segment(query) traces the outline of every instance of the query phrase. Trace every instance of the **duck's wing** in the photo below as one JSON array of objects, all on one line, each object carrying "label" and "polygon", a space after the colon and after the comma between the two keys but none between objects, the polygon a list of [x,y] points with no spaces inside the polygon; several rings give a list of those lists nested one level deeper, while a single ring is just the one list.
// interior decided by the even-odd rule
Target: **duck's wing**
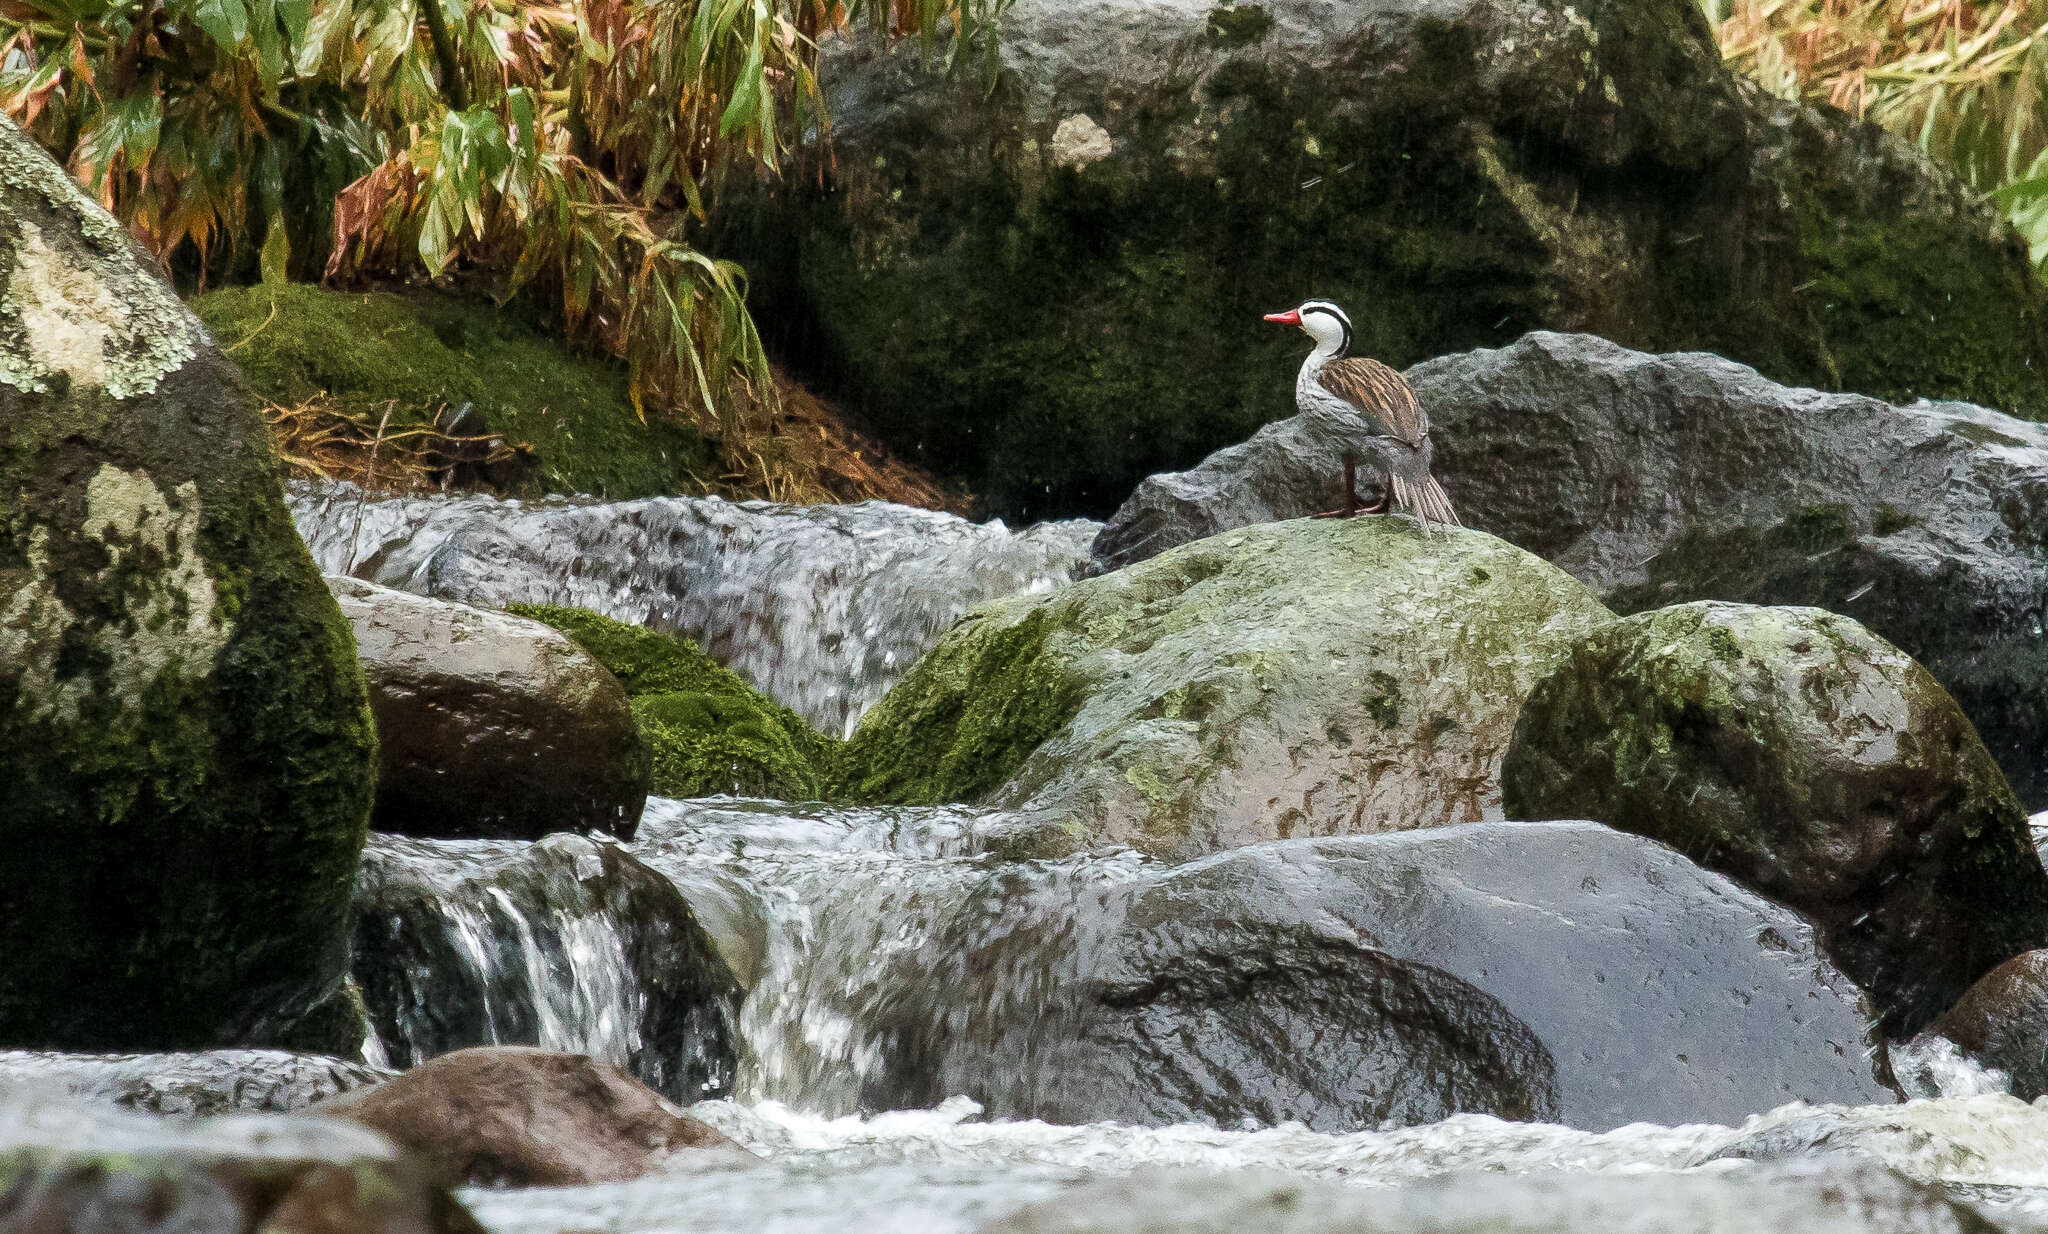
[{"label": "duck's wing", "polygon": [[1411,387],[1400,373],[1377,361],[1362,357],[1341,357],[1327,363],[1318,376],[1318,382],[1326,390],[1350,403],[1363,415],[1378,422],[1387,433],[1410,445],[1419,446],[1427,439],[1429,428],[1427,418]]}]

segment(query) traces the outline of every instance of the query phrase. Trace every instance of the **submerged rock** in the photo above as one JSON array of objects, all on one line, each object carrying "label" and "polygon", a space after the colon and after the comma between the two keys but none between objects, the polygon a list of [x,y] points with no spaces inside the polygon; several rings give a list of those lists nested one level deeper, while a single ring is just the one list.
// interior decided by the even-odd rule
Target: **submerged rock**
[{"label": "submerged rock", "polygon": [[958,626],[864,721],[847,752],[861,799],[897,802],[976,800],[1029,809],[1043,821],[1043,849],[1118,843],[1178,859],[1265,839],[1375,831],[1499,817],[1498,766],[1524,696],[1566,646],[1612,615],[1570,577],[1487,535],[1458,531],[1429,539],[1399,518],[1266,525],[1186,547],[1119,573],[995,604]]},{"label": "submerged rock", "polygon": [[1382,835],[1258,845],[1135,879],[1042,881],[1026,866],[995,874],[892,979],[897,1005],[877,1018],[884,1069],[865,1095],[870,1108],[915,1108],[963,1092],[997,1118],[1040,1118],[1054,1122],[1299,1122],[1322,1132],[1425,1123],[1466,1111],[1605,1130],[1630,1122],[1734,1122],[1794,1100],[1864,1104],[1896,1096],[1873,1072],[1862,995],[1819,954],[1802,920],[1656,843],[1593,823],[1494,823]]},{"label": "submerged rock", "polygon": [[1590,332],[1642,349],[1701,348],[1737,357],[1782,380],[1900,397],[1967,398],[2031,415],[2048,409],[2041,291],[2024,245],[1982,197],[1896,139],[1834,111],[1781,102],[1728,71],[1694,0],[1269,1],[1241,6],[1198,0],[1017,0],[997,21],[989,78],[874,39],[833,40],[820,70],[835,139],[818,191],[785,193],[730,220],[728,251],[745,256],[764,329],[819,365],[891,443],[963,479],[1006,519],[1109,510],[1146,474],[1182,466],[1292,410],[1291,384],[1305,341],[1257,317],[1319,294],[1349,307],[1361,351],[1398,365],[1547,328]]},{"label": "submerged rock", "polygon": [[[1811,605],[1852,616],[1926,665],[1962,705],[2025,803],[2048,805],[2048,658],[2039,635],[2048,534],[2048,428],[1962,403],[1891,406],[1876,399],[1784,387],[1715,355],[1643,355],[1598,338],[1537,333],[1504,348],[1451,355],[1415,366],[1408,375],[1435,424],[1436,468],[1466,522],[1545,557],[1627,612],[1700,599]],[[1118,567],[1197,537],[1328,508],[1341,444],[1299,417],[1271,425],[1186,472],[1146,479],[1097,538],[1094,569]]]},{"label": "submerged rock", "polygon": [[329,576],[328,584],[351,624],[370,686],[379,739],[378,781],[373,823],[380,832],[426,837],[538,838],[555,831],[599,830],[630,838],[645,804],[650,766],[626,694],[604,665],[542,622],[405,593],[343,576]]},{"label": "submerged rock", "polygon": [[471,1048],[434,1058],[385,1083],[324,1101],[315,1112],[365,1125],[441,1166],[449,1175],[473,1185],[569,1186],[631,1179],[658,1168],[677,1151],[713,1149],[744,1152],[716,1130],[690,1117],[617,1067],[582,1056],[515,1047]]},{"label": "submerged rock", "polygon": [[378,1039],[393,1065],[405,1067],[465,1046],[523,1044],[592,1056],[625,1069],[677,1101],[689,1102],[729,1093],[736,1064],[739,986],[676,886],[615,844],[564,833],[536,843],[433,842],[377,837],[367,849],[358,881],[355,971]]},{"label": "submerged rock", "polygon": [[426,1164],[365,1127],[308,1116],[238,1115],[195,1121],[163,1119],[77,1104],[71,1099],[32,1092],[0,1095],[0,1226],[40,1234],[240,1234],[259,1230],[267,1234],[482,1234],[482,1228],[444,1188]]},{"label": "submerged rock", "polygon": [[1659,610],[1603,626],[1574,646],[1528,698],[1501,773],[1506,810],[1516,818],[1589,818],[1658,839],[1809,917],[1837,965],[1875,995],[1891,1034],[1910,1034],[1943,1010],[1979,975],[2015,954],[2048,943],[2048,882],[2016,800],[1966,718],[1926,670],[1852,620],[1816,610],[1698,603]]},{"label": "submerged rock", "polygon": [[1460,1173],[1395,1187],[1353,1188],[1260,1170],[1213,1174],[1153,1167],[1125,1177],[1073,1185],[1055,1197],[984,1225],[978,1234],[1235,1234],[1249,1229],[1268,1234],[1632,1234],[1749,1234],[1760,1230],[1801,1231],[1805,1234],[1992,1234],[1996,1225],[1941,1192],[1880,1167],[1818,1169],[1798,1166],[1724,1174]]},{"label": "submerged rock", "polygon": [[153,1114],[197,1117],[236,1112],[293,1112],[324,1098],[388,1078],[392,1071],[337,1057],[264,1050],[225,1050],[176,1054],[99,1055],[17,1051],[0,1052],[0,1085],[33,1084],[58,1087],[75,1098]]},{"label": "submerged rock", "polygon": [[2048,950],[2037,949],[2010,959],[1979,979],[1961,998],[1930,1026],[1930,1031],[1953,1042],[1975,1063],[2006,1073],[2013,1095],[2029,1102],[2048,1093]]},{"label": "submerged rock", "polygon": [[352,1042],[342,986],[350,880],[364,837],[371,792],[372,723],[348,631],[289,521],[266,428],[229,364],[116,223],[10,122],[0,120],[0,260],[10,277],[0,303],[0,917],[0,1043],[75,1049],[197,1048],[246,1043],[343,1050]]}]

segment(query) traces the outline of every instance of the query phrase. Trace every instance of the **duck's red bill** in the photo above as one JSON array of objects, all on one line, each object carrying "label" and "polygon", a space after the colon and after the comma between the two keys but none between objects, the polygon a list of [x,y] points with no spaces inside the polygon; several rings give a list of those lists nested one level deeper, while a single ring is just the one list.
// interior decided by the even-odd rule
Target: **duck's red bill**
[{"label": "duck's red bill", "polygon": [[1274,323],[1300,325],[1300,319],[1298,310],[1289,310],[1285,312],[1264,315],[1263,320]]}]

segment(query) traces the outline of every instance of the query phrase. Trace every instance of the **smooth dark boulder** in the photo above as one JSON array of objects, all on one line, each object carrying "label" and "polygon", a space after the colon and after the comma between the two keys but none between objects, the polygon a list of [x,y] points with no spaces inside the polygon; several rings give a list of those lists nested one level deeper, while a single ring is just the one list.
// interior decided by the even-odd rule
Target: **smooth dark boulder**
[{"label": "smooth dark boulder", "polygon": [[1976,1063],[2007,1073],[2012,1094],[2028,1102],[2048,1093],[2048,950],[2039,949],[2011,958],[1978,980],[1959,1000],[1930,1025],[1929,1031],[1951,1041]]},{"label": "smooth dark boulder", "polygon": [[0,1086],[30,1084],[61,1089],[75,1099],[160,1115],[202,1117],[235,1112],[294,1112],[328,1096],[390,1078],[391,1070],[337,1057],[266,1050],[224,1050],[178,1054],[102,1055],[15,1051],[0,1052]]},{"label": "smooth dark boulder", "polygon": [[1567,645],[1612,616],[1580,583],[1494,537],[1463,530],[1426,538],[1403,518],[1363,518],[1261,526],[1186,547],[1125,571],[991,604],[955,628],[863,720],[846,753],[858,800],[917,803],[981,800],[1040,820],[1039,853],[1115,843],[1178,860],[1261,840],[1430,826],[1498,816],[1498,765],[1527,691]]},{"label": "smooth dark boulder", "polygon": [[367,679],[379,736],[378,781],[372,824],[380,832],[426,837],[534,839],[556,831],[598,830],[630,839],[643,808],[649,785],[649,761],[625,692],[605,668],[568,638],[539,621],[403,592],[332,574],[326,580],[353,629]]},{"label": "smooth dark boulder", "polygon": [[1603,1131],[1628,1122],[1734,1122],[1794,1100],[1864,1104],[1896,1097],[1875,1073],[1862,994],[1821,956],[1803,921],[1659,844],[1594,823],[1483,823],[1380,835],[1257,845],[1167,870],[1014,867],[991,876],[892,981],[897,1005],[879,1018],[881,1071],[865,1095],[871,1108],[916,1108],[965,1092],[995,1117],[1139,1123],[1297,1121],[1321,1132],[1420,1124],[1471,1111]]},{"label": "smooth dark boulder", "polygon": [[597,1055],[680,1102],[727,1096],[737,1067],[739,987],[713,942],[676,886],[616,844],[564,833],[536,843],[437,842],[375,836],[366,852],[358,880],[354,968],[377,1038],[392,1064],[403,1068],[463,1047],[520,1044]]},{"label": "smooth dark boulder", "polygon": [[1277,0],[1234,6],[1199,0],[1016,0],[996,22],[992,81],[972,58],[955,72],[920,49],[859,37],[828,41],[820,74],[835,134],[829,163],[766,200],[733,208],[720,250],[745,255],[762,327],[904,451],[967,482],[995,514],[1012,519],[1110,511],[1145,474],[1182,467],[1294,410],[1291,389],[1305,341],[1258,316],[1322,295],[1349,307],[1362,352],[1399,366],[1546,328],[1596,333],[1644,350],[1707,349],[1751,363],[1780,380],[1887,396],[1965,398],[2029,415],[2048,410],[2042,295],[2025,247],[1992,206],[1899,140],[1837,112],[1778,101],[1727,69],[1694,0]]},{"label": "smooth dark boulder", "polygon": [[289,520],[266,427],[232,367],[121,227],[8,120],[0,121],[0,333],[0,956],[0,1045],[72,1049],[190,1049],[254,1043],[339,1051],[353,1044],[343,981],[349,887],[370,809],[373,727],[348,630]]},{"label": "smooth dark boulder", "polygon": [[673,1154],[686,1150],[743,1151],[715,1129],[690,1117],[617,1067],[584,1056],[513,1047],[463,1049],[428,1061],[385,1083],[321,1102],[314,1112],[371,1127],[473,1186],[567,1186],[628,1180],[658,1168]]},{"label": "smooth dark boulder", "polygon": [[1513,818],[1589,818],[1660,840],[1809,917],[1836,965],[1874,994],[1890,1034],[1911,1034],[1941,1012],[1986,970],[2048,940],[2048,882],[2018,803],[1966,718],[1925,669],[1851,619],[1811,609],[1695,603],[1637,615],[1594,630],[1531,692],[1502,769],[1503,805]]},{"label": "smooth dark boulder", "polygon": [[365,1127],[307,1116],[242,1115],[193,1121],[158,1118],[76,1103],[72,1098],[32,1090],[0,1094],[0,1228],[27,1234],[483,1234],[482,1228],[440,1182],[430,1164]]},{"label": "smooth dark boulder", "polygon": [[[1621,613],[1702,599],[1812,605],[1854,617],[1925,664],[1962,705],[2025,803],[2048,805],[2048,666],[2038,635],[2045,597],[2036,564],[2048,550],[2048,428],[1964,403],[1891,405],[1876,399],[1780,386],[1744,366],[1707,354],[1647,355],[1591,336],[1534,333],[1504,348],[1443,356],[1408,371],[1433,423],[1437,470],[1465,522],[1540,555],[1585,582]],[[1342,444],[1302,417],[1276,423],[1187,471],[1147,478],[1097,537],[1093,570],[1119,567],[1200,536],[1331,508]]]}]

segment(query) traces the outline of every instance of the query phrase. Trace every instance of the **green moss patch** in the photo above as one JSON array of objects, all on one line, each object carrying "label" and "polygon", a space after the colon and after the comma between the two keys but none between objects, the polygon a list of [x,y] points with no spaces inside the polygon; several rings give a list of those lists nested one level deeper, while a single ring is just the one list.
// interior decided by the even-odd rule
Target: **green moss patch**
[{"label": "green moss patch", "polygon": [[341,410],[376,422],[390,409],[389,432],[432,425],[444,409],[471,404],[494,433],[530,445],[536,456],[535,483],[539,491],[621,498],[705,491],[697,477],[714,474],[708,452],[693,428],[663,418],[641,423],[631,404],[624,365],[574,353],[512,309],[431,292],[343,292],[293,284],[235,288],[201,295],[190,304],[261,397],[288,406],[323,395]]},{"label": "green moss patch", "polygon": [[585,610],[561,606],[515,605],[508,611],[546,624],[569,636],[614,674],[627,692],[653,762],[652,792],[664,796],[686,798],[725,793],[774,797],[789,800],[818,800],[832,795],[842,758],[842,743],[810,728],[796,713],[759,693],[732,671],[714,661],[687,637],[655,632]]}]

